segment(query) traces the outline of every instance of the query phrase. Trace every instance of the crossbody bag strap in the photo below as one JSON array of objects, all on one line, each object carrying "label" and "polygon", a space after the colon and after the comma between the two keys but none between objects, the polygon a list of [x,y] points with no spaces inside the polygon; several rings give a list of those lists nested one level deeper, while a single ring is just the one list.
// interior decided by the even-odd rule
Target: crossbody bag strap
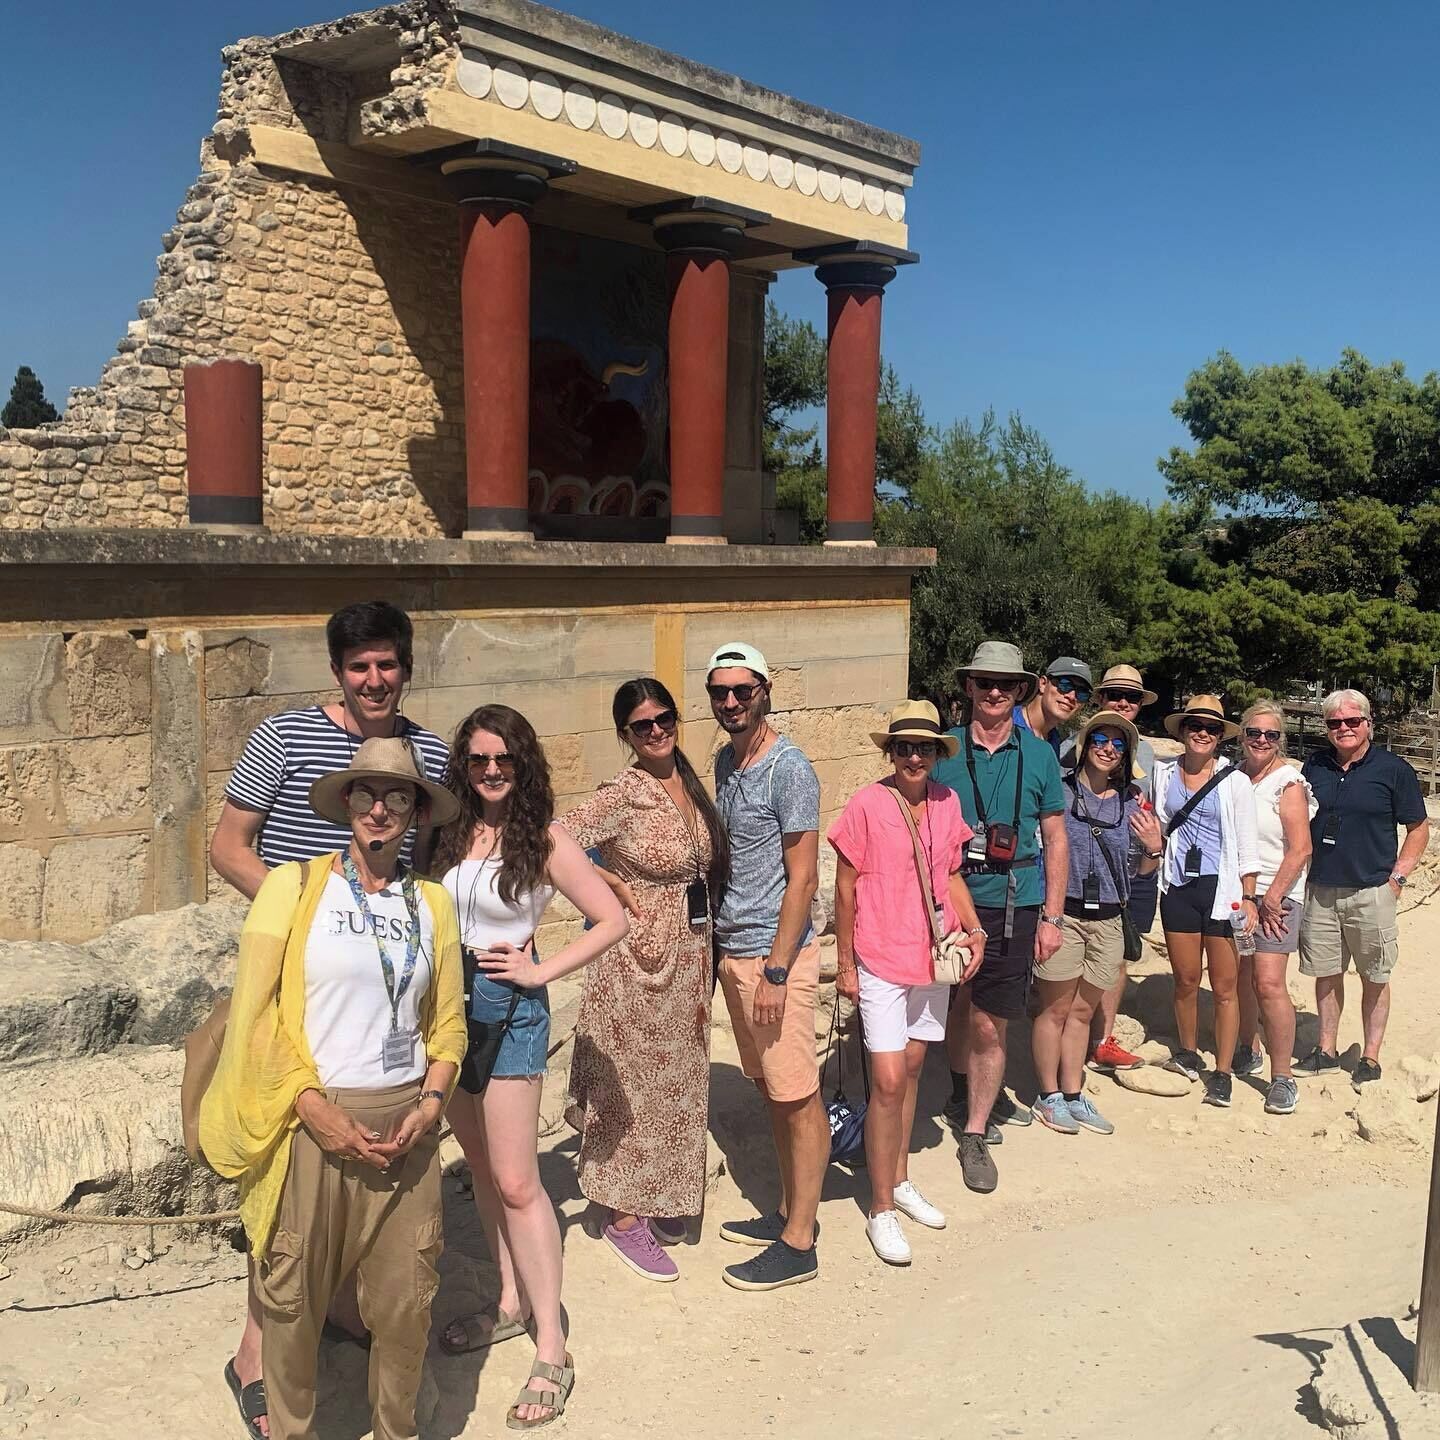
[{"label": "crossbody bag strap", "polygon": [[1193,793],[1180,810],[1167,821],[1166,838],[1170,838],[1185,822],[1205,797],[1237,768],[1228,765],[1225,769],[1219,770],[1197,791]]},{"label": "crossbody bag strap", "polygon": [[917,874],[934,944],[939,945],[944,938],[940,931],[932,889],[915,819],[908,803],[896,788],[887,786],[903,814],[911,836]]}]

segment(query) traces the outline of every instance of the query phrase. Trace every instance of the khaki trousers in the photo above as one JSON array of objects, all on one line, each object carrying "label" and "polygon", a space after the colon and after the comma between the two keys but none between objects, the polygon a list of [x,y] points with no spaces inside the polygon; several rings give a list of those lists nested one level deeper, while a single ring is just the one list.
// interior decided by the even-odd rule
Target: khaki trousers
[{"label": "khaki trousers", "polygon": [[[414,1440],[417,1434],[415,1408],[430,1325],[430,1308],[438,1286],[437,1262],[443,1245],[438,1133],[433,1129],[388,1173],[323,1152],[303,1127],[297,1131],[276,1228],[266,1259],[258,1266],[257,1291],[263,1310],[262,1358],[271,1440],[315,1440],[315,1392],[320,1336],[332,1296],[346,1276],[357,1271],[360,1312],[373,1338],[369,1364],[369,1390],[374,1440]],[[326,1096],[365,1126],[387,1136],[416,1102],[419,1081],[382,1090],[328,1090]]]}]

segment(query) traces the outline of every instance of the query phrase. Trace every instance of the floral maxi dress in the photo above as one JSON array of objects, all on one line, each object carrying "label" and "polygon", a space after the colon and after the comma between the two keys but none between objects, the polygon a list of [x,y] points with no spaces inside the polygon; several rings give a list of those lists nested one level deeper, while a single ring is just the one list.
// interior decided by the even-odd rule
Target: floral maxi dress
[{"label": "floral maxi dress", "polygon": [[627,938],[588,966],[575,1037],[566,1119],[580,1134],[579,1184],[589,1201],[623,1212],[664,1218],[693,1216],[701,1212],[705,1182],[711,983],[711,930],[688,924],[685,890],[711,864],[709,833],[697,815],[694,833],[658,780],[634,766],[602,785],[592,798],[561,817],[561,823],[585,848],[598,847],[601,865],[629,884],[639,909]]}]

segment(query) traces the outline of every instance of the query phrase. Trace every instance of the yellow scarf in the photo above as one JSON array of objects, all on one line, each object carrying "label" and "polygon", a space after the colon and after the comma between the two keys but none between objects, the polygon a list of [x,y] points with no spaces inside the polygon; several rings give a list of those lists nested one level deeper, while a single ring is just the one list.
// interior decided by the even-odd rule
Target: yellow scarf
[{"label": "yellow scarf", "polygon": [[[218,1173],[239,1182],[241,1217],[255,1258],[264,1258],[271,1240],[288,1169],[293,1134],[299,1124],[294,1105],[304,1089],[323,1089],[305,1036],[305,953],[311,926],[337,856],[333,852],[309,862],[308,883],[301,887],[301,864],[292,861],[273,870],[259,889],[241,933],[236,980],[222,1053],[200,1111],[200,1140],[207,1160]],[[433,916],[435,952],[430,986],[421,1006],[421,1031],[429,1060],[462,1062],[467,1046],[458,924],[452,900],[444,886],[420,879],[420,888]]]}]

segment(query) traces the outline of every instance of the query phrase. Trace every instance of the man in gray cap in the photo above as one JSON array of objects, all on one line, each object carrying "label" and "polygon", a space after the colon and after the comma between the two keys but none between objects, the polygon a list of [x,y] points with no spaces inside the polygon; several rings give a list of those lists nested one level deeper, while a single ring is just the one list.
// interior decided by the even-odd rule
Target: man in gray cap
[{"label": "man in gray cap", "polygon": [[1090,701],[1093,690],[1092,672],[1087,664],[1072,656],[1060,656],[1051,662],[1043,676],[1039,678],[1037,690],[1030,701],[1014,709],[1014,724],[1048,742],[1058,758],[1069,722]]}]

